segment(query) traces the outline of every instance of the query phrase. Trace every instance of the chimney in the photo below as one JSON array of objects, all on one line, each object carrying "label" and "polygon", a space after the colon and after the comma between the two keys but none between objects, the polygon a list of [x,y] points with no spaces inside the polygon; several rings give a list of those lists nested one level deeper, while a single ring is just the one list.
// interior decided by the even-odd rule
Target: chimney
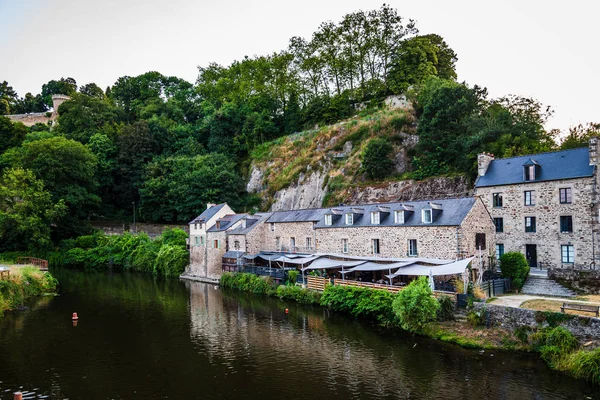
[{"label": "chimney", "polygon": [[212,203],[207,203],[207,209],[209,209],[214,206],[217,205]]},{"label": "chimney", "polygon": [[589,140],[589,165],[597,165],[598,157],[598,141],[599,141],[598,137],[591,137]]},{"label": "chimney", "polygon": [[486,173],[490,163],[494,160],[494,158],[493,154],[486,153],[482,153],[478,155],[478,176],[483,177]]}]

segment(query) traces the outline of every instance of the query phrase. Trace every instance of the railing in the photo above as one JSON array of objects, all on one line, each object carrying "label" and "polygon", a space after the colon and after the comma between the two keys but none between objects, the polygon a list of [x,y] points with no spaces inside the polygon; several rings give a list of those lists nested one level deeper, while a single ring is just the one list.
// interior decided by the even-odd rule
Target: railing
[{"label": "railing", "polygon": [[335,280],[335,285],[342,286],[366,287],[369,288],[374,289],[387,290],[391,292],[397,292],[401,291],[404,287],[398,286],[393,286],[382,284],[363,282],[359,281],[347,280]]},{"label": "railing", "polygon": [[483,281],[478,287],[485,293],[488,298],[503,294],[507,292],[511,289],[511,283],[510,279],[492,279],[494,280]]},{"label": "railing", "polygon": [[310,289],[315,290],[324,291],[326,285],[330,283],[330,279],[329,278],[325,278],[312,276],[308,276],[307,279],[307,288]]},{"label": "railing", "polygon": [[241,271],[242,272],[250,273],[261,276],[269,276],[275,279],[283,281],[287,278],[287,270],[279,268],[273,268],[253,266],[246,265]]},{"label": "railing", "polygon": [[31,257],[18,257],[16,261],[16,264],[23,265],[33,265],[37,267],[42,271],[47,271],[48,269],[48,262],[47,260]]}]

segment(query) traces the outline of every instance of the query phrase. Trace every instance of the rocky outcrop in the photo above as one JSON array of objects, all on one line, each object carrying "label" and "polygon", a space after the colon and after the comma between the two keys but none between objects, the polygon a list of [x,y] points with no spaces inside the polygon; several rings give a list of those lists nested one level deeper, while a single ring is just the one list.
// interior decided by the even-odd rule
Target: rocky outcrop
[{"label": "rocky outcrop", "polygon": [[251,169],[246,189],[250,193],[257,193],[261,192],[265,189],[264,180],[263,182],[264,175],[264,171],[260,168],[255,165],[253,165]]},{"label": "rocky outcrop", "polygon": [[276,211],[296,209],[315,208],[321,207],[326,191],[324,187],[324,183],[327,176],[327,169],[320,171],[313,171],[306,174],[301,174],[297,183],[275,193],[272,205],[270,211]]},{"label": "rocky outcrop", "polygon": [[346,199],[347,204],[362,204],[380,202],[403,201],[430,199],[439,199],[468,196],[473,194],[472,187],[466,178],[461,176],[455,177],[440,177],[432,178],[421,181],[409,180],[389,182],[381,186],[377,186],[355,187],[350,189]]}]

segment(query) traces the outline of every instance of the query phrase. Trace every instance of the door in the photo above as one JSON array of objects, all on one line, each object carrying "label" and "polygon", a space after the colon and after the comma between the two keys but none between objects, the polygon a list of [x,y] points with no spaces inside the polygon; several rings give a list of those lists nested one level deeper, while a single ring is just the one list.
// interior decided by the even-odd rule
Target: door
[{"label": "door", "polygon": [[530,244],[526,245],[526,258],[529,264],[530,268],[537,268],[537,246],[535,245],[528,245]]}]

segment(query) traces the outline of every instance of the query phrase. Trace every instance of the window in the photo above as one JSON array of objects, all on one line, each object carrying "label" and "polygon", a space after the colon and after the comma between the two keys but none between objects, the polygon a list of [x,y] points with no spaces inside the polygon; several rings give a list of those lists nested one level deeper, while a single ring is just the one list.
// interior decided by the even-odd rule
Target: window
[{"label": "window", "polygon": [[306,247],[307,249],[311,249],[312,247],[312,239],[310,237],[306,237]]},{"label": "window", "polygon": [[504,254],[504,244],[496,244],[496,259],[500,259]]},{"label": "window", "polygon": [[234,243],[234,249],[239,250],[240,246],[240,244],[239,240],[235,240]]},{"label": "window", "polygon": [[247,225],[246,219],[242,219],[241,224],[242,229],[246,229]]},{"label": "window", "polygon": [[430,209],[424,209],[426,210],[422,210],[422,222],[425,223],[432,223],[432,210]]},{"label": "window", "polygon": [[496,232],[498,233],[502,233],[503,231],[503,218],[494,218],[494,223],[496,228]]},{"label": "window", "polygon": [[524,194],[524,205],[527,206],[531,206],[535,205],[534,194],[534,192],[532,191],[525,191]]},{"label": "window", "polygon": [[378,212],[371,212],[371,224],[380,224],[380,213]]},{"label": "window", "polygon": [[197,224],[196,222],[194,225],[194,229],[197,230],[198,229]]},{"label": "window", "polygon": [[416,256],[418,255],[417,246],[417,240],[415,239],[409,239],[408,242],[408,256]]},{"label": "window", "polygon": [[561,245],[561,259],[562,263],[574,263],[574,246],[569,244],[570,245]]},{"label": "window", "polygon": [[524,167],[524,177],[526,181],[532,181],[536,179],[536,170],[535,165],[528,165]]},{"label": "window", "polygon": [[295,237],[290,237],[290,250],[295,250],[296,245],[295,241]]},{"label": "window", "polygon": [[486,248],[486,237],[485,233],[476,233],[475,237],[475,241],[476,249],[480,250],[478,249],[485,250]]},{"label": "window", "polygon": [[342,253],[346,254],[347,252],[348,254],[348,239],[341,239],[342,243]]},{"label": "window", "polygon": [[330,226],[332,225],[332,215],[330,214],[326,214],[325,217],[325,225]]},{"label": "window", "polygon": [[572,189],[570,188],[560,188],[559,191],[559,196],[560,204],[571,204],[572,202]]},{"label": "window", "polygon": [[379,239],[372,239],[372,250],[373,254],[380,254],[380,243]]},{"label": "window", "polygon": [[536,232],[536,217],[525,217],[525,232]]},{"label": "window", "polygon": [[220,245],[219,240],[214,240],[213,243],[213,248],[217,248],[221,247],[218,245]]},{"label": "window", "polygon": [[200,237],[195,237],[195,244],[197,247],[200,243]]},{"label": "window", "polygon": [[281,241],[279,236],[275,238],[275,244],[276,250],[279,250],[280,249]]},{"label": "window", "polygon": [[402,211],[395,211],[394,216],[394,222],[397,224],[403,224],[404,222],[404,212]]},{"label": "window", "polygon": [[501,207],[503,206],[502,195],[501,193],[493,193],[493,207]]},{"label": "window", "polygon": [[572,233],[573,231],[573,225],[572,216],[560,216],[560,232],[563,233]]},{"label": "window", "polygon": [[270,228],[271,232],[274,232],[275,230],[275,225],[274,223],[270,223]]},{"label": "window", "polygon": [[353,214],[349,213],[350,214],[345,214],[345,219],[346,225],[353,225]]},{"label": "window", "polygon": [[204,246],[204,236],[201,236],[200,239],[201,245]]}]

